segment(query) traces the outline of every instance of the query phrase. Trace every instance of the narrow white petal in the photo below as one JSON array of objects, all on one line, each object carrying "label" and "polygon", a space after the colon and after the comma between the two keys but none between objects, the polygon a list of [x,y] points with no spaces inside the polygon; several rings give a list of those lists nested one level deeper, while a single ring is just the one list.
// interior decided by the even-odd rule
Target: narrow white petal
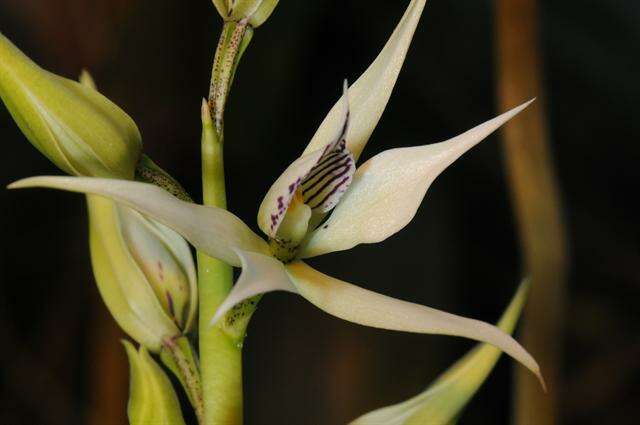
[{"label": "narrow white petal", "polygon": [[[426,2],[426,0],[412,0],[398,25],[381,52],[369,67],[349,89],[349,97],[352,116],[349,131],[347,135],[347,148],[357,160],[381,117],[392,92]],[[311,153],[328,143],[342,123],[342,107],[338,101],[322,123],[306,149],[305,154]]]},{"label": "narrow white petal", "polygon": [[242,263],[242,272],[238,280],[230,293],[217,310],[211,321],[212,325],[219,321],[223,316],[237,304],[251,297],[269,292],[281,290],[296,293],[295,287],[291,282],[285,270],[284,265],[273,257],[246,251],[238,250],[236,252]]},{"label": "narrow white petal", "polygon": [[90,193],[107,197],[126,205],[168,226],[184,237],[197,248],[211,256],[235,266],[240,266],[240,260],[234,250],[241,249],[248,251],[268,253],[268,245],[233,214],[223,209],[184,202],[178,199],[159,187],[149,184],[122,180],[94,178],[41,176],[24,179],[7,186],[11,189],[37,187],[44,187],[84,193]]},{"label": "narrow white petal", "polygon": [[339,318],[366,326],[384,329],[418,333],[458,336],[488,343],[500,349],[521,363],[540,378],[539,366],[529,353],[509,335],[494,326],[484,322],[455,315],[424,306],[396,299],[373,292],[323,274],[302,262],[297,262],[286,266],[287,271],[299,294],[324,311]]},{"label": "narrow white petal", "polygon": [[531,100],[448,141],[424,146],[387,150],[375,156],[358,168],[351,185],[328,220],[311,235],[301,254],[301,258],[307,258],[331,252],[349,249],[359,244],[380,242],[399,231],[412,220],[429,187],[439,174],[463,154],[485,138],[529,105]]}]

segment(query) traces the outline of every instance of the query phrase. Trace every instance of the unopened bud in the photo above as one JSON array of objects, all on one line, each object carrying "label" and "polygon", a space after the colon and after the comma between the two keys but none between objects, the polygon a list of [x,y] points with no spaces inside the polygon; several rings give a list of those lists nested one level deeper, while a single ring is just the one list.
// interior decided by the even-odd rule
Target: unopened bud
[{"label": "unopened bud", "polygon": [[168,338],[174,338],[189,332],[194,322],[197,305],[196,273],[192,256],[188,246],[182,237],[162,224],[148,219],[134,210],[106,199],[92,195],[88,197],[90,228],[90,243],[93,268],[98,287],[105,303],[122,329],[138,342],[153,351],[159,351]]},{"label": "unopened bud", "polygon": [[252,27],[256,28],[267,20],[277,5],[280,0],[213,0],[214,5],[222,17],[227,21],[241,21],[246,20]]},{"label": "unopened bud", "polygon": [[29,141],[63,171],[73,175],[131,179],[141,151],[141,137],[135,122],[115,104],[91,87],[59,76],[44,70],[26,56],[7,38],[0,34],[0,97],[16,122]]},{"label": "unopened bud", "polygon": [[162,369],[153,359],[146,349],[142,345],[138,351],[130,342],[123,341],[130,365],[130,393],[128,405],[128,416],[130,424],[135,425],[157,424],[180,425],[185,423],[182,414],[179,401],[171,382]]}]

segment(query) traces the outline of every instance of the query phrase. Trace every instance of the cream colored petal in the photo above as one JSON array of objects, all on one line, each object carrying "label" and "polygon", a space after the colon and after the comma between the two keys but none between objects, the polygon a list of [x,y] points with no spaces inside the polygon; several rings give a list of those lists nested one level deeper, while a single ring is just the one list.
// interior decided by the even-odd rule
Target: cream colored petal
[{"label": "cream colored petal", "polygon": [[429,187],[439,174],[463,154],[485,138],[529,105],[532,100],[447,141],[429,145],[388,150],[376,155],[358,168],[350,187],[327,221],[313,233],[300,254],[301,258],[307,258],[331,252],[349,249],[359,244],[380,242],[399,231],[412,220]]},{"label": "cream colored petal", "polygon": [[234,251],[239,248],[247,251],[268,253],[268,245],[245,225],[238,217],[223,209],[189,203],[179,200],[164,190],[154,185],[130,181],[111,179],[43,176],[24,179],[8,185],[10,189],[37,187],[45,187],[104,196],[126,205],[164,224],[180,234],[197,248],[209,255],[235,266],[240,266],[240,260]]},{"label": "cream colored petal", "polygon": [[[462,410],[484,382],[496,364],[502,352],[489,344],[480,344],[453,365],[434,382],[422,393],[403,402],[390,406],[384,407],[368,413],[351,422],[350,425],[405,425],[436,424],[447,425],[453,423]],[[524,305],[529,287],[529,280],[524,280],[518,290],[498,324],[499,328],[508,333],[512,333]]]},{"label": "cream colored petal", "polygon": [[[349,97],[352,116],[349,131],[347,135],[347,148],[357,160],[381,117],[392,92],[426,2],[426,0],[412,0],[400,22],[382,50],[374,61],[349,89]],[[338,101],[322,123],[306,149],[304,153],[307,154],[319,149],[329,142],[342,123],[342,108]]]},{"label": "cream colored petal", "polygon": [[509,335],[494,326],[484,322],[455,315],[424,306],[396,299],[373,292],[323,274],[302,262],[296,262],[285,267],[299,294],[324,311],[341,319],[371,327],[415,333],[438,334],[464,337],[487,343],[499,348],[521,363],[541,379],[539,366],[530,354],[516,341]]},{"label": "cream colored petal", "polygon": [[296,289],[291,282],[285,270],[284,265],[273,257],[241,250],[236,251],[242,262],[242,272],[240,277],[227,297],[217,310],[211,321],[212,325],[219,321],[226,313],[239,303],[254,296],[278,290],[292,292],[296,293]]}]

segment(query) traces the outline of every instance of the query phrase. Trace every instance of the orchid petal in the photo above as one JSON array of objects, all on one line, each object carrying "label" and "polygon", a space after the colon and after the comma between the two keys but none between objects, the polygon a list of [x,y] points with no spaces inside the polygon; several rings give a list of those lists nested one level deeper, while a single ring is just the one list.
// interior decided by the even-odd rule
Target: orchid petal
[{"label": "orchid petal", "polygon": [[[447,424],[453,423],[462,410],[484,382],[494,367],[502,353],[496,348],[488,344],[480,344],[455,363],[422,393],[403,402],[390,406],[384,407],[368,413],[351,422],[350,425],[376,425],[381,424],[394,425]],[[524,305],[530,284],[528,280],[524,280],[504,313],[497,326],[505,332],[512,333]]]},{"label": "orchid petal", "polygon": [[111,179],[43,176],[28,178],[15,182],[8,186],[11,189],[38,187],[44,187],[105,196],[130,207],[152,218],[173,229],[200,250],[211,256],[236,266],[240,266],[240,260],[234,250],[239,248],[248,251],[268,253],[268,244],[254,233],[236,216],[225,210],[181,201],[159,187],[149,184],[130,181]]},{"label": "orchid petal", "polygon": [[311,234],[300,255],[302,259],[331,252],[349,249],[359,244],[380,242],[399,231],[412,220],[429,187],[439,174],[463,154],[488,136],[529,105],[530,101],[445,142],[422,146],[387,150],[373,157],[358,168],[351,186],[327,221]]},{"label": "orchid petal", "polygon": [[[355,170],[353,158],[345,148],[345,136],[349,128],[350,116],[346,83],[345,81],[341,106],[341,125],[330,141],[314,151],[302,155],[288,167],[270,188],[260,206],[258,214],[258,223],[261,230],[271,238],[276,238],[278,229],[299,187],[307,182],[308,197],[314,196],[313,206],[323,212],[336,204],[339,197],[346,189],[350,183]],[[330,183],[347,175],[347,180],[338,180],[336,185]],[[317,187],[312,185],[316,180],[320,183]],[[314,180],[308,184],[307,178]],[[324,184],[328,181],[329,185]]]},{"label": "orchid petal", "polygon": [[299,294],[324,311],[341,319],[371,327],[406,332],[460,336],[488,343],[500,349],[521,363],[542,380],[539,367],[533,357],[516,341],[509,335],[494,326],[484,322],[455,315],[424,306],[388,297],[323,274],[302,262],[295,262],[285,267]]},{"label": "orchid petal", "polygon": [[212,326],[217,322],[236,305],[243,301],[252,297],[266,293],[280,290],[290,292],[297,293],[296,289],[289,278],[282,263],[273,257],[247,251],[237,250],[236,252],[242,263],[242,272],[239,279],[235,284],[230,293],[216,311],[211,321]]},{"label": "orchid petal", "polygon": [[[352,114],[352,120],[347,137],[347,148],[357,160],[374,130],[384,111],[401,69],[414,33],[427,0],[412,0],[398,25],[382,50],[374,61],[349,89],[350,106]],[[320,126],[303,154],[308,154],[324,146],[331,138],[342,123],[342,108],[339,101],[331,110]]]}]

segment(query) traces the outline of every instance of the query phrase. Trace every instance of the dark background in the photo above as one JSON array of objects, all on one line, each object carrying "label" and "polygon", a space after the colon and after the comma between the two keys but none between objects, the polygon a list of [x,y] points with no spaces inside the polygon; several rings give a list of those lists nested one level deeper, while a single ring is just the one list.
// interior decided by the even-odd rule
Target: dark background
[{"label": "dark background", "polygon": [[[552,148],[562,190],[570,243],[571,266],[565,327],[564,386],[560,388],[563,424],[635,424],[640,413],[640,342],[637,303],[640,294],[638,208],[640,122],[637,118],[640,91],[639,64],[640,3],[634,0],[541,1],[541,37]],[[82,197],[60,191],[1,191],[2,282],[0,296],[0,422],[8,424],[120,424],[125,414],[126,360],[94,285],[88,257],[86,215]],[[101,90],[134,117],[144,135],[145,151],[195,193],[199,190],[199,104],[208,89],[209,69],[221,21],[208,0],[0,0],[0,30],[36,61],[51,70],[73,78],[84,66],[91,70]],[[228,109],[226,157],[231,210],[254,227],[258,204],[274,178],[299,154],[338,95],[343,77],[353,82],[375,56],[401,16],[408,1],[283,0],[270,20],[258,29],[238,72]],[[331,318],[294,295],[276,294],[265,297],[251,325],[245,347],[246,419],[249,424],[340,424],[372,409],[416,395],[438,374],[473,345],[469,341],[444,337],[411,335],[367,329]],[[415,220],[402,232],[379,245],[361,246],[348,253],[337,253],[314,261],[323,271],[386,294],[494,322],[517,286],[522,271],[498,139],[492,136],[446,171],[432,187]],[[492,1],[429,1],[393,97],[366,150],[365,158],[385,149],[441,141],[496,115]],[[4,107],[0,107],[1,185],[26,176],[61,173],[24,140]],[[461,417],[464,424],[506,424],[509,416],[511,361],[503,360]]]}]

